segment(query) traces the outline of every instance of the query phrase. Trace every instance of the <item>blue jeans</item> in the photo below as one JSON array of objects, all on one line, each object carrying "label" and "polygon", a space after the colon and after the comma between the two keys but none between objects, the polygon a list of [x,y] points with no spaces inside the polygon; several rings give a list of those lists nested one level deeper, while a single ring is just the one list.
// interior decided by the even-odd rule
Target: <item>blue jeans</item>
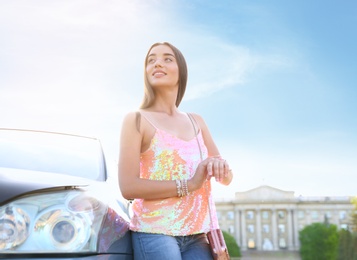
[{"label": "blue jeans", "polygon": [[167,260],[180,260],[184,259],[189,260],[206,260],[213,259],[210,250],[205,234],[201,234],[185,236],[172,236],[160,234],[154,234],[138,232],[132,232],[132,238],[134,253],[134,259],[137,260]]}]

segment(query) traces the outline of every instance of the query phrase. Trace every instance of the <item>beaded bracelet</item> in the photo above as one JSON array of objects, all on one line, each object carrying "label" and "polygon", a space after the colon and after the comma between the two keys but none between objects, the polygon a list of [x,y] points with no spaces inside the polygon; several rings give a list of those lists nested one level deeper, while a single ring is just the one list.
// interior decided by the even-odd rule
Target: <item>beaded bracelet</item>
[{"label": "beaded bracelet", "polygon": [[177,179],[176,180],[177,195],[178,197],[182,197],[182,188],[181,181]]},{"label": "beaded bracelet", "polygon": [[183,193],[182,191],[183,196],[187,196],[189,192],[188,193],[188,188],[187,179],[183,179],[182,182],[182,189]]},{"label": "beaded bracelet", "polygon": [[177,192],[177,196],[180,197],[186,196],[190,193],[188,191],[188,187],[187,180],[186,179],[180,180],[177,179],[175,180],[176,184]]}]

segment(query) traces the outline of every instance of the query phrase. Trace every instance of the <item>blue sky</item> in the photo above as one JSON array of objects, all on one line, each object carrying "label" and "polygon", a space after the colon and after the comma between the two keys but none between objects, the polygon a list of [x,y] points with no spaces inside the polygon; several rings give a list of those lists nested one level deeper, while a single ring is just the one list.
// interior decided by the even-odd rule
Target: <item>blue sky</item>
[{"label": "blue sky", "polygon": [[177,46],[185,55],[189,69],[188,89],[184,100],[180,107],[183,111],[196,112],[204,117],[222,154],[229,162],[235,173],[234,181],[230,187],[214,186],[217,197],[233,198],[236,191],[245,191],[261,185],[267,185],[284,190],[294,191],[296,196],[331,196],[356,195],[357,191],[357,47],[357,3],[353,1],[322,0],[310,1],[247,1],[159,0],[108,1],[80,0],[73,1],[11,0],[0,2],[0,127],[28,128],[67,132],[100,137],[110,164],[117,160],[121,122],[125,113],[137,109],[142,99],[143,81],[143,61],[147,50],[153,42],[168,41]]}]

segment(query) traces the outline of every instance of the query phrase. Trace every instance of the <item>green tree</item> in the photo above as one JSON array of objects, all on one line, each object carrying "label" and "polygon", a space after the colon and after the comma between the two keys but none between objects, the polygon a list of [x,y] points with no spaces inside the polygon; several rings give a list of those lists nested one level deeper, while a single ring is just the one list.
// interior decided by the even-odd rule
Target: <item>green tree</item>
[{"label": "green tree", "polygon": [[354,238],[352,234],[349,230],[343,229],[342,228],[339,232],[339,238],[338,251],[338,255],[337,259],[339,260],[354,259],[353,257],[354,253],[354,248],[353,246]]},{"label": "green tree", "polygon": [[338,236],[337,226],[332,224],[324,223],[314,223],[307,226],[299,232],[300,245],[300,253],[302,260],[335,260],[337,257],[337,251],[339,239]]},{"label": "green tree", "polygon": [[233,236],[231,236],[228,232],[222,231],[228,251],[229,255],[232,257],[241,257],[241,254],[240,249]]},{"label": "green tree", "polygon": [[354,209],[350,217],[351,217],[351,221],[348,229],[341,229],[339,232],[339,237],[338,252],[337,259],[340,260],[357,260],[357,197],[355,197],[351,199],[351,203],[354,205]]},{"label": "green tree", "polygon": [[356,236],[357,234],[357,196],[351,199],[351,202],[354,206],[354,212],[353,210],[351,218],[352,234],[353,232]]}]

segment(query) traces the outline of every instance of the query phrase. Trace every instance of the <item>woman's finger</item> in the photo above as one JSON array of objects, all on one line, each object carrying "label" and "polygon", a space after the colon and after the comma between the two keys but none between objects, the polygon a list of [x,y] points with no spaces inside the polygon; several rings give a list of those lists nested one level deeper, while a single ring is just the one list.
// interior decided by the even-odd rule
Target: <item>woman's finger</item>
[{"label": "woman's finger", "polygon": [[224,172],[225,177],[227,177],[229,173],[230,169],[229,165],[225,159],[224,163],[225,161],[225,167],[224,165],[225,169],[225,174]]},{"label": "woman's finger", "polygon": [[207,165],[207,171],[209,176],[212,176],[213,170],[213,165],[212,161],[209,161]]}]

